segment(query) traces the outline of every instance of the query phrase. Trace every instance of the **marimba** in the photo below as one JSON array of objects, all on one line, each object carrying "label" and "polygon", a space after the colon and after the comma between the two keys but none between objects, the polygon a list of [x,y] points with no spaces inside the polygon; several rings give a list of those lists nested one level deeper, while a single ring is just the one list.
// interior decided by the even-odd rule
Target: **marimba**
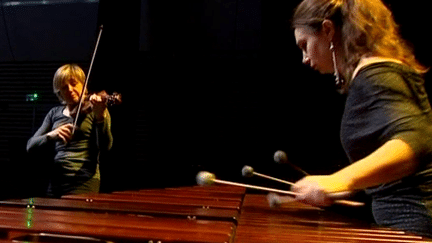
[{"label": "marimba", "polygon": [[400,231],[374,227],[325,210],[298,203],[291,203],[276,209],[269,207],[264,194],[247,194],[245,188],[219,185],[206,187],[194,186],[188,187],[144,190],[94,194],[74,195],[65,196],[61,199],[41,198],[19,199],[0,201],[0,242],[72,242],[76,243],[99,242],[146,242],[150,243],[177,242],[227,243],[260,242],[426,242],[427,239]]}]

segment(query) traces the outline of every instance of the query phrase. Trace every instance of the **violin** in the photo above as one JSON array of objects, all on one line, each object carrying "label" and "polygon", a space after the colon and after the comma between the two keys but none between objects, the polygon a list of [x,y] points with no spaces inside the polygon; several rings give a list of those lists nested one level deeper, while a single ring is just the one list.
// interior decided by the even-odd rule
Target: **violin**
[{"label": "violin", "polygon": [[[79,114],[88,114],[93,111],[93,106],[90,100],[91,96],[95,94],[99,96],[108,108],[114,105],[118,105],[122,103],[122,95],[119,93],[115,92],[111,95],[107,94],[106,91],[102,91],[97,93],[91,94],[87,94],[84,98],[82,102],[80,112]],[[70,113],[71,117],[76,117],[76,116],[78,112],[78,104]]]}]

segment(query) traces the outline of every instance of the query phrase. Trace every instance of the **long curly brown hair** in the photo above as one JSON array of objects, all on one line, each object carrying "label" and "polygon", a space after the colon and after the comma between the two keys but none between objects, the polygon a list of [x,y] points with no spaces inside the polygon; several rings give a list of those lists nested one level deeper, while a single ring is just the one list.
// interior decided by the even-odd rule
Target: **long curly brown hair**
[{"label": "long curly brown hair", "polygon": [[298,6],[295,11],[292,22],[292,28],[308,26],[314,30],[319,31],[324,20],[330,20],[334,23],[339,39],[340,48],[343,53],[341,62],[344,78],[349,81],[354,70],[363,56],[377,56],[396,59],[413,69],[420,74],[426,73],[428,69],[417,61],[413,53],[412,49],[399,33],[399,28],[394,20],[392,12],[387,7],[381,0],[304,0]]}]

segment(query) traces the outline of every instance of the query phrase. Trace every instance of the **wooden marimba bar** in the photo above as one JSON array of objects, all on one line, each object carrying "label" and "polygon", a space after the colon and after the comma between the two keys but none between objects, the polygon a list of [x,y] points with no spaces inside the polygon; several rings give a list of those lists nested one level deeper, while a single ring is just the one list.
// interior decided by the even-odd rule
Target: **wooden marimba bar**
[{"label": "wooden marimba bar", "polygon": [[400,231],[379,227],[374,227],[367,223],[330,211],[295,202],[288,203],[280,208],[269,208],[267,200],[265,195],[256,195],[246,194],[242,208],[241,215],[237,226],[235,243],[241,243],[262,242],[271,243],[290,242],[313,243],[358,242],[381,243],[393,243],[398,242],[411,243],[430,242],[427,239]]},{"label": "wooden marimba bar", "polygon": [[227,243],[272,242],[407,242],[413,243],[427,242],[427,239],[400,231],[374,227],[333,212],[298,203],[289,203],[280,208],[269,208],[265,194],[246,194],[245,188],[228,186],[216,186],[204,187],[194,186],[189,187],[117,192],[96,194],[74,195],[65,196],[61,199],[37,198],[0,201],[0,242],[65,242],[69,243],[118,242],[145,242],[149,243],[178,242]]},{"label": "wooden marimba bar", "polygon": [[240,212],[241,203],[246,189],[223,186],[218,186],[213,188],[195,186],[193,187],[175,188],[120,192],[108,194],[90,194],[65,196],[61,199],[39,198],[0,201],[0,239],[22,242],[152,242],[192,242],[225,243],[233,242],[237,220]]}]

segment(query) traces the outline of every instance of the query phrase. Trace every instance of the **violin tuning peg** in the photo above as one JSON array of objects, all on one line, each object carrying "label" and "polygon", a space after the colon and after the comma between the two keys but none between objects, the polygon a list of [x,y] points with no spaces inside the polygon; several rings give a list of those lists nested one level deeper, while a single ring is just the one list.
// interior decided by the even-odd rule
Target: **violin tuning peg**
[{"label": "violin tuning peg", "polygon": [[117,104],[117,105],[122,103],[122,95],[119,93],[115,92],[113,93],[115,97],[115,104]]},{"label": "violin tuning peg", "polygon": [[122,95],[116,92],[114,92],[113,95],[111,95],[107,96],[107,105],[110,106],[114,105],[118,105],[122,103],[121,96]]}]

